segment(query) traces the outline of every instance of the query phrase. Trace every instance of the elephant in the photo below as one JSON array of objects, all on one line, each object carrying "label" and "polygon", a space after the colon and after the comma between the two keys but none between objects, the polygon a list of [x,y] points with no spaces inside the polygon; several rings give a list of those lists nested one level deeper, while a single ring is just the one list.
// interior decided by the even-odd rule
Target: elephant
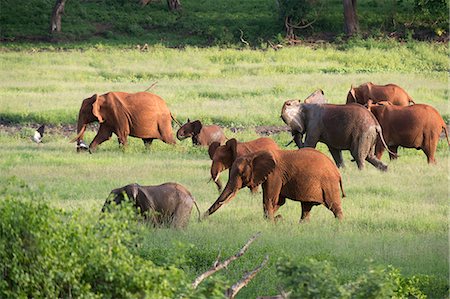
[{"label": "elephant", "polygon": [[[379,102],[374,106],[370,100],[367,108],[375,115],[383,130],[384,138],[391,152],[397,153],[398,147],[412,148],[421,149],[427,157],[428,163],[436,164],[435,154],[441,132],[444,131],[449,147],[450,145],[447,128],[443,119],[437,110],[431,106],[423,104],[416,104],[411,106],[401,107],[392,105],[390,102]],[[384,151],[381,141],[378,141],[376,147],[376,156],[380,159]],[[390,159],[394,159],[397,157],[391,154]]]},{"label": "elephant", "polygon": [[324,91],[321,89],[319,89],[315,91],[304,100],[304,103],[323,104],[328,103],[328,101],[324,95]]},{"label": "elephant", "polygon": [[286,198],[301,202],[302,212],[300,221],[308,221],[310,217],[310,212],[313,206],[323,204],[340,220],[343,218],[340,191],[345,198],[341,176],[335,164],[326,155],[312,148],[304,148],[297,150],[264,150],[247,154],[236,159],[231,168],[228,181],[223,191],[218,198],[204,214],[204,219],[212,214],[223,205],[231,201],[240,189],[248,187],[252,190],[262,183],[263,195],[263,209],[265,218],[274,221],[282,216],[275,214],[280,207],[285,204]]},{"label": "elephant", "polygon": [[77,127],[77,135],[71,142],[77,141],[77,152],[87,148],[83,141],[83,139],[87,124],[98,121],[100,124],[97,134],[89,146],[89,152],[94,151],[98,145],[109,139],[114,132],[118,137],[119,144],[126,146],[128,136],[141,138],[146,146],[150,146],[154,139],[159,139],[169,144],[174,144],[176,143],[172,133],[171,119],[175,120],[166,105],[163,99],[154,94],[146,92],[131,93],[121,92],[109,92],[102,95],[95,94],[91,97],[83,100],[79,113]]},{"label": "elephant", "polygon": [[196,200],[188,190],[183,186],[177,183],[168,182],[160,185],[152,186],[141,186],[135,183],[131,184],[112,190],[105,202],[101,212],[106,211],[113,200],[116,204],[120,204],[126,199],[125,194],[133,202],[135,206],[146,219],[156,226],[167,225],[176,228],[186,228],[189,221],[193,205],[195,205],[198,212],[198,218],[200,222],[200,212]]},{"label": "elephant", "polygon": [[352,103],[358,103],[364,105],[371,99],[373,102],[384,101],[388,101],[395,105],[402,106],[408,106],[411,102],[411,104],[415,104],[414,100],[411,98],[405,90],[397,85],[393,84],[381,85],[376,85],[370,82],[368,82],[356,87],[351,86],[347,96],[347,104]]},{"label": "elephant", "polygon": [[221,127],[216,125],[203,125],[200,120],[196,120],[192,122],[188,119],[186,123],[180,127],[180,128],[177,132],[177,139],[182,140],[188,138],[192,138],[193,145],[208,146],[214,142],[218,142],[222,145],[226,140],[226,138],[223,131]]},{"label": "elephant", "polygon": [[209,156],[212,161],[212,164],[210,169],[211,177],[214,181],[220,193],[222,189],[222,184],[219,178],[220,173],[231,167],[236,158],[246,154],[261,150],[266,150],[279,149],[278,145],[271,139],[266,137],[262,137],[248,142],[239,142],[234,138],[227,141],[225,145],[221,145],[217,142],[214,142],[209,146],[208,151]]},{"label": "elephant", "polygon": [[[374,115],[363,106],[358,104],[339,105],[329,104],[304,104],[297,100],[289,100],[284,103],[282,110],[281,117],[286,124],[291,127],[291,131],[295,142],[299,148],[306,147],[310,147],[315,148],[318,142],[324,142],[327,146],[338,167],[344,166],[341,150],[350,150],[352,155],[360,170],[364,168],[365,160],[377,168],[383,171],[387,171],[388,166],[375,157],[375,147],[378,135],[384,141],[381,127]],[[305,142],[301,141],[306,133]]]}]

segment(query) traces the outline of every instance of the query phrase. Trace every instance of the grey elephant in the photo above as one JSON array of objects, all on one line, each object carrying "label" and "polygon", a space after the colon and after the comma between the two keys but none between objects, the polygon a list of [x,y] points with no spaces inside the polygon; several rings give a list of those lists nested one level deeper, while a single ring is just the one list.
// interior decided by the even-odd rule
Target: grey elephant
[{"label": "grey elephant", "polygon": [[194,197],[184,186],[176,183],[165,183],[160,185],[150,186],[144,186],[134,183],[112,190],[106,201],[102,209],[103,213],[113,201],[117,204],[121,204],[126,199],[125,194],[134,204],[138,208],[145,218],[156,226],[165,225],[176,228],[183,228],[187,227],[190,217],[193,205],[195,205],[198,212],[198,218],[200,222],[200,211]]},{"label": "grey elephant", "polygon": [[[324,142],[328,147],[330,152],[338,167],[344,166],[341,150],[350,150],[351,154],[356,162],[359,169],[364,169],[365,160],[382,171],[387,171],[387,166],[375,157],[375,147],[378,135],[380,137],[385,147],[387,148],[383,138],[381,127],[374,115],[361,105],[357,104],[340,105],[328,104],[304,104],[297,100],[289,100],[284,103],[282,110],[281,116],[284,122],[291,127],[291,131],[295,142],[299,148],[306,147],[310,147],[315,148],[318,142]],[[305,141],[301,140],[306,133]]]}]

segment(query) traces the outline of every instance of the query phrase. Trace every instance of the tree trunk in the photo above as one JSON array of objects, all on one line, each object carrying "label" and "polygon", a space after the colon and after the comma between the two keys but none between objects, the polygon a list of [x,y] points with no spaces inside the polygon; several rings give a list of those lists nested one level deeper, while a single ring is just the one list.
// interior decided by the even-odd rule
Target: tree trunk
[{"label": "tree trunk", "polygon": [[59,32],[61,32],[61,20],[62,16],[64,13],[64,8],[66,1],[67,0],[56,0],[55,6],[54,6],[52,14],[51,21],[50,33]]},{"label": "tree trunk", "polygon": [[357,16],[356,11],[356,5],[357,0],[343,0],[344,12],[344,29],[345,33],[347,36],[351,36],[358,32],[359,29]]},{"label": "tree trunk", "polygon": [[177,11],[181,10],[181,4],[180,0],[167,0],[168,6],[170,11]]}]

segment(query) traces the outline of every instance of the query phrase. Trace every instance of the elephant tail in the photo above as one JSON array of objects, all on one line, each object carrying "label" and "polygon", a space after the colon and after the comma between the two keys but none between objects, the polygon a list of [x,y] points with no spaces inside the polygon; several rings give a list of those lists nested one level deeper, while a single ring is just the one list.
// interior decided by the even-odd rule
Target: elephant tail
[{"label": "elephant tail", "polygon": [[398,154],[391,152],[388,147],[384,139],[382,132],[381,126],[377,126],[376,129],[377,133],[379,134],[380,140],[381,140],[383,145],[390,154],[395,157],[398,157]]},{"label": "elephant tail", "polygon": [[339,182],[342,195],[342,197],[346,197],[346,195],[344,191],[342,182],[342,178],[341,176]]},{"label": "elephant tail", "polygon": [[201,222],[201,213],[199,208],[197,202],[193,196],[191,194],[191,197],[196,208],[198,212],[198,222]]},{"label": "elephant tail", "polygon": [[182,127],[182,125],[175,117],[171,112],[170,114],[171,118],[178,126]]},{"label": "elephant tail", "polygon": [[442,127],[443,130],[445,134],[447,141],[449,148],[450,146],[449,136],[448,134],[447,125],[445,123],[445,121]]}]

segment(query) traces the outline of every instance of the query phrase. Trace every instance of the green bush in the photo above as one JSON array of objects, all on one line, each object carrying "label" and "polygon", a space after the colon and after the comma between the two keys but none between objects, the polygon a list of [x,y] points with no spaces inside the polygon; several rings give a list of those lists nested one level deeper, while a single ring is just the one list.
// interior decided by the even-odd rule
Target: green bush
[{"label": "green bush", "polygon": [[37,298],[47,297],[52,298],[77,297],[102,298],[173,298],[177,297],[194,298],[221,297],[217,294],[223,294],[222,284],[217,280],[211,280],[194,293],[184,272],[172,265],[157,266],[151,261],[142,258],[135,253],[140,246],[140,238],[143,229],[148,229],[134,221],[135,213],[132,205],[121,205],[115,213],[107,213],[91,218],[77,214],[71,214],[52,208],[41,202],[34,200],[20,200],[2,199],[0,203],[0,263],[1,267],[0,298],[32,297]]},{"label": "green bush", "polygon": [[289,298],[359,298],[363,299],[374,298],[426,298],[425,294],[417,287],[420,285],[424,286],[430,283],[429,277],[423,277],[419,278],[415,276],[409,278],[402,276],[399,270],[391,266],[386,268],[380,267],[369,267],[366,273],[362,274],[353,281],[345,283],[339,275],[338,270],[327,261],[317,261],[314,258],[302,263],[295,263],[290,260],[279,260],[276,267],[278,276],[283,277],[283,287],[286,292],[290,292]]}]

